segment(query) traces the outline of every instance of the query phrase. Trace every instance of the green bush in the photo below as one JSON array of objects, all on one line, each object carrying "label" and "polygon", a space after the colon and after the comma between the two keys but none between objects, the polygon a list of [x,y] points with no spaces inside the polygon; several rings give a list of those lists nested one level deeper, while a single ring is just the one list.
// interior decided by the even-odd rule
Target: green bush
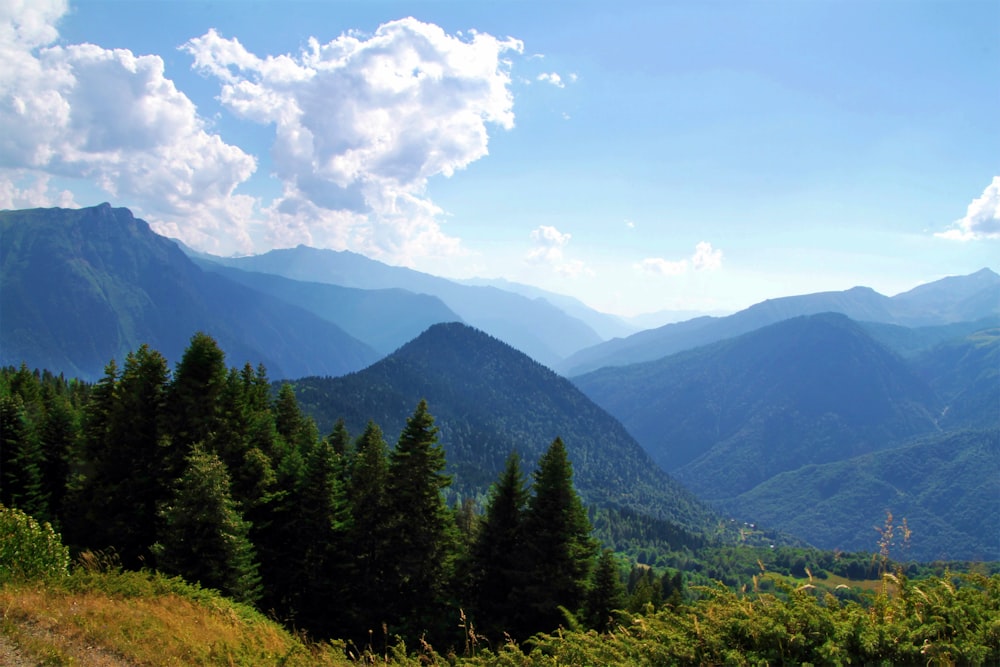
[{"label": "green bush", "polygon": [[67,575],[70,558],[68,548],[63,545],[59,534],[55,532],[49,523],[40,523],[23,511],[0,505],[0,583],[11,581],[23,581],[38,578],[56,576],[61,577]]}]

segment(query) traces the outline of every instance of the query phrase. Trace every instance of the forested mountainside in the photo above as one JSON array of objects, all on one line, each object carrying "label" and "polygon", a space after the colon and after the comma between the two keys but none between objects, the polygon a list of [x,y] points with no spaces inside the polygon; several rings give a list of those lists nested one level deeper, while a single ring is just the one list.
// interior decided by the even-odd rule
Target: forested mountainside
[{"label": "forested mountainside", "polygon": [[366,366],[378,357],[376,352],[335,325],[286,302],[200,270],[173,242],[153,233],[144,221],[134,218],[129,210],[105,205],[80,209],[38,209],[0,212],[0,311],[0,363],[44,368],[89,380],[97,380],[111,357],[122,363],[127,353],[148,342],[174,362],[179,359],[193,331],[210,330],[235,359],[264,363],[274,377],[297,377],[311,373],[340,374]]},{"label": "forested mountainside", "polygon": [[[891,481],[841,474],[845,468],[826,469],[824,464],[844,463],[907,444],[919,436],[940,436],[943,429],[1000,427],[1000,399],[996,379],[996,334],[989,329],[933,348],[907,361],[873,340],[864,328],[841,315],[825,314],[788,320],[736,338],[652,362],[602,370],[574,379],[581,389],[620,420],[658,462],[701,497],[739,517],[796,534],[824,548],[856,548],[870,539],[871,523],[895,503],[917,508],[926,520],[921,555],[955,554],[958,543],[966,546],[962,557],[975,558],[985,550],[980,535],[1000,524],[1000,513],[995,503],[984,506],[978,525],[963,524],[964,539],[951,541],[935,528],[953,512],[943,493],[926,495],[920,485],[886,496]],[[981,494],[984,476],[996,468],[998,453],[981,466],[963,464],[978,455],[957,451],[948,476],[936,486],[953,494]],[[981,430],[947,442],[980,451],[990,440]],[[815,506],[825,508],[822,525],[806,530],[798,517],[817,517]],[[801,478],[806,472],[829,481],[819,495]],[[924,498],[929,504],[914,504],[911,498]],[[889,467],[873,467],[887,474]]]},{"label": "forested mountainside", "polygon": [[292,383],[304,411],[314,417],[322,430],[330,429],[336,419],[343,418],[350,432],[359,433],[372,418],[390,435],[402,429],[406,407],[424,398],[433,406],[458,493],[480,493],[500,471],[509,452],[517,449],[527,468],[532,470],[548,442],[561,436],[574,464],[578,488],[588,503],[626,507],[677,523],[697,532],[711,531],[718,517],[656,466],[622,426],[566,380],[510,346],[466,324],[438,324],[390,356],[364,370],[339,378],[305,378]]},{"label": "forested mountainside", "polygon": [[945,278],[889,298],[865,287],[856,287],[846,291],[809,294],[767,300],[728,316],[719,318],[703,317],[636,333],[626,338],[610,340],[576,353],[557,366],[557,370],[569,376],[580,375],[605,366],[619,366],[653,360],[743,334],[792,317],[830,312],[842,313],[857,321],[895,324],[910,327],[924,327],[1000,317],[1000,276],[989,269],[983,269],[973,274]]}]

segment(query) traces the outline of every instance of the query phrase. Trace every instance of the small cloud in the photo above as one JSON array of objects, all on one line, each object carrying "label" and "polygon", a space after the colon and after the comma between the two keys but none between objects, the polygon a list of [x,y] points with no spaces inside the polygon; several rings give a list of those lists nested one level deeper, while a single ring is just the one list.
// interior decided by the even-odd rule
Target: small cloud
[{"label": "small cloud", "polygon": [[570,73],[568,77],[570,83],[575,83],[577,82],[579,77],[576,73]]},{"label": "small cloud", "polygon": [[671,261],[661,258],[647,258],[634,265],[636,269],[650,274],[668,276],[679,275],[685,273],[688,268],[688,260]]},{"label": "small cloud", "polygon": [[675,260],[669,260],[662,258],[647,258],[635,264],[634,268],[643,272],[655,275],[674,276],[684,274],[690,269],[698,271],[712,271],[720,268],[723,254],[721,250],[714,249],[710,243],[704,241],[697,244],[694,252],[690,258]]},{"label": "small cloud", "polygon": [[550,265],[553,271],[565,277],[572,278],[582,275],[593,275],[593,271],[586,267],[585,263],[577,259],[568,259],[564,257],[564,249],[568,244],[571,238],[571,234],[561,232],[553,226],[543,225],[530,232],[530,237],[535,243],[535,247],[528,252],[526,259],[529,263]]},{"label": "small cloud", "polygon": [[558,73],[553,72],[551,73],[542,73],[537,76],[538,81],[549,83],[559,88],[564,88],[565,84]]},{"label": "small cloud", "polygon": [[692,258],[692,264],[695,270],[705,270],[710,271],[720,269],[722,260],[722,250],[713,249],[711,244],[703,241],[697,244],[695,252]]},{"label": "small cloud", "polygon": [[624,222],[625,226],[629,229],[635,229],[635,225],[636,226],[634,221],[630,219],[626,219]]},{"label": "small cloud", "polygon": [[986,187],[981,196],[970,203],[965,216],[952,224],[950,229],[935,234],[936,237],[964,241],[1000,238],[1000,176],[995,176],[990,184]]}]

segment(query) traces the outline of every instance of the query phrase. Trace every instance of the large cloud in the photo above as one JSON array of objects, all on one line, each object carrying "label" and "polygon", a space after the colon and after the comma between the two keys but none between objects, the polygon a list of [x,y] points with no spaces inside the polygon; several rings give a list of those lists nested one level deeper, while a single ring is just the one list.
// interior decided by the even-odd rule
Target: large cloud
[{"label": "large cloud", "polygon": [[981,196],[970,203],[965,216],[955,222],[947,231],[935,235],[939,237],[965,241],[983,239],[995,239],[1000,238],[1000,176],[995,176],[992,181],[985,189]]},{"label": "large cloud", "polygon": [[[134,206],[138,211],[168,230],[183,224],[188,240],[201,241],[202,247],[213,247],[212,236],[249,250],[250,241],[243,224],[252,212],[253,200],[233,194],[236,187],[250,176],[257,165],[251,156],[207,130],[193,103],[165,77],[163,59],[154,55],[137,56],[125,49],[110,50],[89,44],[50,46],[58,36],[55,24],[66,9],[66,3],[34,1],[6,3],[0,13],[0,108],[0,188],[15,204],[27,194],[47,189],[50,176],[87,179],[103,188],[114,200]],[[64,192],[48,197],[53,204],[67,200]]]},{"label": "large cloud", "polygon": [[301,54],[260,57],[246,50],[238,40],[225,38],[212,30],[183,47],[194,57],[196,68],[222,82],[220,100],[235,115],[276,128],[272,156],[276,176],[283,181],[284,192],[271,209],[270,232],[274,244],[305,242],[332,247],[347,246],[404,261],[419,254],[455,252],[459,242],[443,233],[437,222],[440,211],[426,196],[427,179],[439,175],[449,176],[488,153],[488,123],[511,129],[514,120],[509,65],[502,57],[507,51],[521,52],[518,40],[499,40],[487,34],[447,35],[440,27],[408,18],[381,25],[371,36],[348,33],[324,45],[313,39]]}]

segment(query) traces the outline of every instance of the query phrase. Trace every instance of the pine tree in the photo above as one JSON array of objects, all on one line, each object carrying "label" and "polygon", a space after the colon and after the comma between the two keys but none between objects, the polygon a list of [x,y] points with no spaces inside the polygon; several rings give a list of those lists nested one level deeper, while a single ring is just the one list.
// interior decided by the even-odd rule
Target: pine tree
[{"label": "pine tree", "polygon": [[528,496],[518,454],[514,451],[508,458],[504,469],[491,491],[490,498],[470,552],[469,582],[471,615],[479,630],[494,640],[500,640],[504,632],[513,633],[520,600],[512,596],[512,591],[525,581],[527,564],[524,549],[524,514]]},{"label": "pine tree", "polygon": [[415,639],[427,631],[438,632],[447,620],[443,619],[451,584],[458,540],[454,517],[445,503],[441,491],[451,483],[451,477],[444,474],[445,454],[437,439],[438,430],[425,402],[421,400],[413,414],[408,420],[390,457],[388,484],[394,530],[394,557],[391,564],[397,591],[388,606],[404,635]]},{"label": "pine tree", "polygon": [[45,492],[42,475],[44,457],[42,449],[26,418],[24,402],[20,394],[0,397],[0,463],[3,467],[0,476],[0,503],[18,509],[40,520],[50,520],[48,498]]},{"label": "pine tree", "polygon": [[222,415],[220,398],[225,390],[228,374],[225,364],[225,355],[212,337],[199,331],[194,336],[176,368],[170,389],[171,431],[175,444],[186,454],[195,442],[211,447],[213,436],[221,426]]},{"label": "pine tree", "polygon": [[613,627],[613,612],[625,608],[626,600],[625,591],[613,553],[610,549],[604,549],[599,559],[594,573],[593,584],[587,598],[587,620],[590,626],[601,632],[606,632]]},{"label": "pine tree", "polygon": [[561,607],[573,613],[580,611],[586,597],[589,575],[597,544],[590,536],[591,528],[585,509],[573,486],[572,468],[561,438],[556,438],[539,462],[539,467],[534,474],[533,495],[529,501],[525,519],[526,558],[530,566],[524,586],[520,589],[523,619],[520,629],[529,633],[554,630],[565,619]]},{"label": "pine tree", "polygon": [[254,549],[248,538],[249,525],[242,519],[230,494],[228,473],[218,456],[196,445],[186,460],[187,467],[177,483],[171,502],[161,510],[164,525],[161,540],[155,547],[159,569],[215,589],[239,601],[254,603],[259,598],[261,589]]}]

